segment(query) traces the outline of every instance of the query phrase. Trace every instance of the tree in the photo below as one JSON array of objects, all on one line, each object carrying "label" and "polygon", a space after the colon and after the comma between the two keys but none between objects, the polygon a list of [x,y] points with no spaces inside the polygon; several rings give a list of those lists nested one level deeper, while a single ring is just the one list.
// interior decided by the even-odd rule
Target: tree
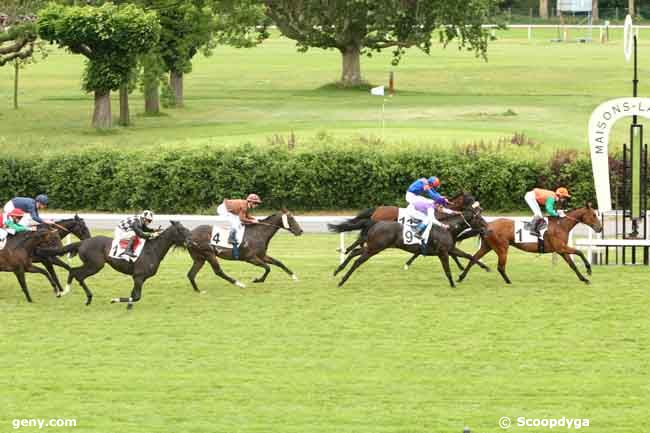
[{"label": "tree", "polygon": [[539,10],[540,18],[544,19],[548,19],[549,14],[547,13],[549,12],[548,7],[548,0],[540,0],[539,3]]},{"label": "tree", "polygon": [[160,27],[156,13],[146,12],[134,5],[116,5],[108,3],[98,7],[86,6],[82,7],[51,4],[39,12],[39,34],[44,39],[69,49],[72,53],[84,55],[87,59],[83,79],[83,89],[89,92],[94,92],[95,101],[92,125],[96,128],[109,128],[111,124],[110,92],[118,89],[128,83],[137,64],[138,57],[149,51],[158,42]]},{"label": "tree", "polygon": [[162,28],[159,46],[159,52],[165,69],[169,74],[169,82],[176,106],[180,107],[184,105],[183,88],[183,75],[191,72],[192,67],[191,60],[201,49],[205,55],[209,55],[217,44],[227,44],[239,47],[250,47],[260,42],[267,37],[266,27],[256,28],[256,25],[264,23],[265,19],[263,7],[257,0],[177,0],[170,4],[170,0],[145,0],[148,8],[158,11]]},{"label": "tree", "polygon": [[340,50],[342,58],[341,83],[345,86],[353,86],[362,83],[360,56],[388,48],[393,48],[393,64],[397,65],[408,47],[418,47],[426,53],[430,52],[433,33],[437,31],[439,41],[445,46],[454,39],[458,39],[459,47],[475,51],[477,55],[485,56],[490,33],[480,27],[486,22],[490,11],[496,0],[265,0],[268,15],[286,37],[297,41],[298,49],[303,52],[312,47]]}]

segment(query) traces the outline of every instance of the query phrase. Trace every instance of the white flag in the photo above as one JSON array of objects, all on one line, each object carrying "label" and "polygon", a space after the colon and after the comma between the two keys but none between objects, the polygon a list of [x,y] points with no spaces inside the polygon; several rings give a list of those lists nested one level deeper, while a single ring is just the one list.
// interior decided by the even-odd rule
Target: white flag
[{"label": "white flag", "polygon": [[371,95],[380,96],[384,96],[384,86],[380,86],[372,88],[371,89],[370,91]]}]

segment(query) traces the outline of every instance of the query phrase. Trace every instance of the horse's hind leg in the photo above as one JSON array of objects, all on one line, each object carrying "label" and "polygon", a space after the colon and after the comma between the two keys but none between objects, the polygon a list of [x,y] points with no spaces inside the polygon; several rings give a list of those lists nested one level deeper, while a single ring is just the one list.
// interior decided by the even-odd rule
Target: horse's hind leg
[{"label": "horse's hind leg", "polygon": [[14,272],[23,292],[26,298],[29,303],[33,303],[27,287],[25,278],[24,269],[21,268],[14,271]]},{"label": "horse's hind leg", "polygon": [[298,277],[280,261],[270,256],[266,255],[262,258],[267,264],[268,264],[276,266],[280,268],[286,272],[294,281],[298,281]]},{"label": "horse's hind leg", "polygon": [[85,262],[82,266],[76,268],[72,268],[69,275],[68,280],[68,285],[66,288],[69,292],[69,285],[73,278],[77,280],[82,287],[86,295],[87,299],[85,303],[87,306],[91,304],[93,295],[88,287],[85,282],[85,279],[99,272],[103,267],[105,263],[97,264],[90,264],[89,262]]},{"label": "horse's hind leg", "polygon": [[195,292],[201,293],[195,281],[195,277],[203,266],[205,262],[205,257],[196,257],[192,256],[193,264],[190,270],[188,271],[187,276]]},{"label": "horse's hind leg", "polygon": [[508,249],[507,244],[505,247],[494,249],[498,256],[498,264],[497,268],[504,280],[508,284],[512,283],[506,273],[506,268]]},{"label": "horse's hind leg", "polygon": [[363,247],[359,247],[351,252],[351,253],[347,255],[343,262],[339,265],[335,271],[334,270],[333,276],[335,276],[346,267],[353,258],[358,256],[362,253],[363,249]]},{"label": "horse's hind leg", "polygon": [[363,243],[364,241],[363,237],[360,234],[357,239],[349,246],[346,249],[344,253],[347,255],[348,254]]},{"label": "horse's hind leg", "polygon": [[344,284],[354,271],[366,261],[380,251],[372,252],[373,253],[368,252],[367,245],[361,254],[357,259],[352,266],[343,277],[337,286],[340,287]]},{"label": "horse's hind leg", "polygon": [[421,254],[420,252],[415,252],[411,257],[405,264],[404,266],[404,270],[408,270],[410,266]]},{"label": "horse's hind leg", "polygon": [[214,273],[221,278],[241,288],[247,287],[242,283],[226,274],[221,267],[219,261],[215,255],[208,255],[207,260],[210,264]]},{"label": "horse's hind leg", "polygon": [[456,255],[452,255],[451,257],[452,257],[458,267],[460,271],[461,271],[465,270],[460,261]]}]

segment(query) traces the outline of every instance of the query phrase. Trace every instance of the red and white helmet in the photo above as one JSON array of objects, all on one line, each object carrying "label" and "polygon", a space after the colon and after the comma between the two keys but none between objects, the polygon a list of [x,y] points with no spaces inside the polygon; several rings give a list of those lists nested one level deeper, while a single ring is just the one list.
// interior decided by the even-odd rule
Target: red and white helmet
[{"label": "red and white helmet", "polygon": [[249,202],[255,203],[259,204],[263,202],[261,200],[260,198],[257,194],[253,193],[252,193],[248,195],[246,199]]},{"label": "red and white helmet", "polygon": [[22,217],[26,214],[25,213],[22,209],[16,208],[12,209],[7,215],[7,216],[14,217]]}]

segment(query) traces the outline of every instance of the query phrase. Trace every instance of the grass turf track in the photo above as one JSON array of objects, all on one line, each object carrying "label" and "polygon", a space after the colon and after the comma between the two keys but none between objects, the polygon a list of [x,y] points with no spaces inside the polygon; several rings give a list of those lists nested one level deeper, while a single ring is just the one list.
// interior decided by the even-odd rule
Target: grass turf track
[{"label": "grass turf track", "polygon": [[[58,432],[192,433],[217,432],[395,432],[460,432],[465,424],[477,432],[499,432],[498,419],[503,416],[590,418],[589,433],[650,432],[647,396],[650,390],[648,353],[650,330],[646,267],[596,267],[590,287],[579,282],[565,263],[551,264],[551,258],[512,252],[508,269],[514,284],[506,287],[497,272],[487,273],[475,268],[457,289],[449,288],[436,258],[419,259],[407,273],[401,268],[408,255],[395,251],[375,257],[359,269],[344,288],[338,289],[330,275],[337,262],[337,235],[306,235],[300,238],[284,235],[273,240],[270,252],[297,273],[301,282],[295,283],[275,268],[265,284],[240,289],[219,280],[204,268],[197,279],[205,295],[194,294],[185,276],[192,262],[184,251],[170,252],[158,275],[145,284],[143,299],[129,314],[123,305],[109,305],[110,297],[129,295],[131,278],[106,269],[87,281],[95,295],[92,307],[83,306],[84,295],[78,284],[64,299],[55,299],[42,276],[27,276],[35,303],[28,306],[12,274],[0,273],[0,351],[3,365],[0,380],[0,431],[12,431],[12,418],[77,418],[77,428],[47,430]],[[262,271],[250,265],[225,262],[225,271],[247,282]],[[486,262],[494,268],[495,254],[486,255]],[[549,431],[512,427],[510,431]],[[474,242],[463,244],[466,250],[474,250]]]}]

